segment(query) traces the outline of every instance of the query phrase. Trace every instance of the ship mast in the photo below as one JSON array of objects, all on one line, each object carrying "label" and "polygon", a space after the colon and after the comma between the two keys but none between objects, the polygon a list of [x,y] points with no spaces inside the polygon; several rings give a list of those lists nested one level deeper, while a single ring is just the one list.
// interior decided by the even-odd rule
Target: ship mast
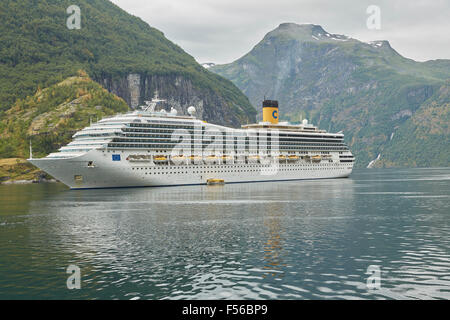
[{"label": "ship mast", "polygon": [[156,105],[161,102],[165,102],[167,101],[163,99],[159,99],[158,95],[158,91],[156,89],[154,96],[151,101],[145,101],[145,102],[147,106],[145,109],[144,107],[144,111],[149,112],[154,112],[155,110]]}]

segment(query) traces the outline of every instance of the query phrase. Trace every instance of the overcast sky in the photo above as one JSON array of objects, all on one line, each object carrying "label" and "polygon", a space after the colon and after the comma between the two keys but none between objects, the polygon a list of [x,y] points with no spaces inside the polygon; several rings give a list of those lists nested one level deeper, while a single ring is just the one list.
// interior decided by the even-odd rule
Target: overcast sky
[{"label": "overcast sky", "polygon": [[[262,39],[265,34],[284,22],[311,23],[320,25],[330,33],[344,34],[362,41],[388,40],[393,48],[406,57],[420,61],[435,59],[450,59],[450,0],[297,0],[278,0],[274,1],[260,0],[111,0],[116,4],[128,12],[139,17],[164,33],[166,37],[180,46],[200,62],[229,63],[241,57],[249,51]],[[370,15],[365,12],[369,5],[378,5],[381,11],[381,30],[369,30],[366,22]]]}]

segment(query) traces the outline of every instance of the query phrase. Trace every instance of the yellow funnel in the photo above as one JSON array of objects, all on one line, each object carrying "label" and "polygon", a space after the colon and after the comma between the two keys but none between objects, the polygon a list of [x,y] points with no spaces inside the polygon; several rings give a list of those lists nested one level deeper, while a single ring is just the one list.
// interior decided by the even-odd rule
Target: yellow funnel
[{"label": "yellow funnel", "polygon": [[279,119],[278,111],[278,101],[272,100],[264,100],[263,103],[263,122],[269,122],[273,124],[278,124],[278,117]]}]

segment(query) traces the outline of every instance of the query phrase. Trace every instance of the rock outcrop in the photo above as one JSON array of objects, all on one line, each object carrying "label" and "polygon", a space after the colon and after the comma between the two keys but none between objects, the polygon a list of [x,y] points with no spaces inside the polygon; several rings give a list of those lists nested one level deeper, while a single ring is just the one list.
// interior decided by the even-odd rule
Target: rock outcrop
[{"label": "rock outcrop", "polygon": [[112,93],[124,99],[131,108],[135,108],[152,99],[156,91],[161,99],[167,99],[167,106],[174,106],[180,114],[187,115],[187,110],[189,106],[195,106],[197,118],[198,117],[206,121],[218,124],[238,127],[242,124],[254,121],[254,114],[248,113],[238,105],[230,102],[227,98],[222,96],[216,92],[196,86],[191,80],[183,76],[177,75],[164,75],[128,74],[127,76],[113,78],[109,77],[96,80]]}]

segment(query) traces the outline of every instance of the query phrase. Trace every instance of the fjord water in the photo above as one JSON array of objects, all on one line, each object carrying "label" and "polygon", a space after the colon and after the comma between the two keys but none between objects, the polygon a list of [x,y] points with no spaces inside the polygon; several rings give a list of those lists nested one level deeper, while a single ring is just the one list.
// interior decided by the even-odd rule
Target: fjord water
[{"label": "fjord water", "polygon": [[[413,169],[355,170],[350,178],[306,181],[156,188],[139,188],[70,191],[61,184],[0,185],[0,299],[327,299],[450,299],[450,168]],[[77,265],[81,271],[81,289],[67,290],[68,265]],[[369,289],[367,269],[372,265],[381,269],[380,289]]]}]

